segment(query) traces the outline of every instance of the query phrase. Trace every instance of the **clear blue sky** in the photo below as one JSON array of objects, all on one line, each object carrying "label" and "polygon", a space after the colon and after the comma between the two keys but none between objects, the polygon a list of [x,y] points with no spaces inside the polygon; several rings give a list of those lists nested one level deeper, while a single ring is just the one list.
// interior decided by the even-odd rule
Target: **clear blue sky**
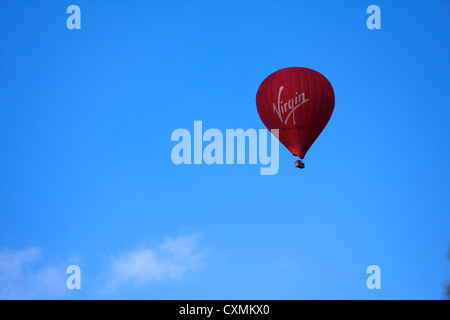
[{"label": "clear blue sky", "polygon": [[[0,1],[0,296],[5,298],[120,299],[444,299],[444,281],[450,281],[450,262],[446,256],[450,243],[450,153],[449,146],[450,106],[448,99],[450,83],[448,1],[299,1],[139,1]],[[306,167],[302,172],[293,166],[294,158],[280,145],[280,170],[275,176],[260,176],[260,165],[173,165],[170,155],[175,143],[169,140],[174,129],[185,128],[193,132],[194,120],[202,120],[204,129],[264,128],[256,110],[255,97],[260,82],[273,71],[290,66],[308,67],[323,73],[335,87],[336,105],[331,121],[305,157]],[[66,267],[72,264],[80,265],[82,290],[66,290]],[[366,289],[366,267],[377,264],[381,269],[381,290]],[[81,30],[66,29],[67,7],[73,3],[81,8]],[[381,30],[368,30],[366,8],[373,3],[381,7]]]}]

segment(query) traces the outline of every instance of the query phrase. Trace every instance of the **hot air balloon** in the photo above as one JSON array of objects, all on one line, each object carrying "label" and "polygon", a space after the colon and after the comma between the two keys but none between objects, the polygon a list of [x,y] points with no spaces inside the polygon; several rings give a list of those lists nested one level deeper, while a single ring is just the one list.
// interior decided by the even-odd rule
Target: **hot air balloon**
[{"label": "hot air balloon", "polygon": [[[257,92],[256,99],[257,110],[262,121],[269,130],[279,129],[279,140],[293,155],[303,159],[310,148],[328,123],[334,109],[335,100],[334,91],[329,81],[320,73],[311,69],[300,67],[291,67],[279,70],[268,76],[261,84]],[[299,159],[294,163],[296,167],[303,169],[306,165]]]}]

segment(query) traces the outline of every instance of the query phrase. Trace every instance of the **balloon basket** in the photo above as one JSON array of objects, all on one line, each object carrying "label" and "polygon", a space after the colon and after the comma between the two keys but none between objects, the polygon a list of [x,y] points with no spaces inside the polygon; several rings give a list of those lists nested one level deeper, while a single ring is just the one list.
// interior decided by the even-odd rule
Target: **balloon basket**
[{"label": "balloon basket", "polygon": [[305,165],[301,160],[297,160],[295,163],[295,167],[302,169],[306,168],[305,167]]}]

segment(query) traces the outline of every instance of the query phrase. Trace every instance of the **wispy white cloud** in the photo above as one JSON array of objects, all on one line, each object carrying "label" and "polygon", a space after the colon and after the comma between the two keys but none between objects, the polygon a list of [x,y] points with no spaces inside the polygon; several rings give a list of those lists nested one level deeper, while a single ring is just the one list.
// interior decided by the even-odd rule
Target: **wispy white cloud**
[{"label": "wispy white cloud", "polygon": [[[99,286],[103,288],[97,292],[101,295],[111,293],[120,287],[131,285],[137,287],[143,286],[149,283],[171,281],[183,278],[203,265],[205,256],[205,249],[201,246],[197,235],[185,236],[165,239],[162,243],[117,255],[105,265],[103,260],[101,269],[105,271],[104,277],[99,277],[97,283],[87,285],[82,288]],[[34,247],[16,250],[0,250],[0,299],[56,299],[67,298],[70,291],[66,286],[68,275],[66,271],[69,259],[52,264],[42,253],[41,248]],[[83,289],[83,294],[91,294]],[[91,264],[89,272],[93,271]]]},{"label": "wispy white cloud", "polygon": [[175,238],[166,238],[163,243],[152,248],[145,248],[129,252],[113,259],[112,263],[111,272],[112,273],[110,287],[115,288],[122,285],[131,284],[139,286],[147,284],[151,282],[158,282],[179,279],[202,265],[204,254],[199,248],[199,239],[197,235],[192,235]]},{"label": "wispy white cloud", "polygon": [[39,263],[42,258],[41,249],[33,247],[20,250],[6,250],[0,251],[0,299],[43,299],[58,296],[65,292],[65,274],[61,272],[61,268],[51,265],[40,265]]}]

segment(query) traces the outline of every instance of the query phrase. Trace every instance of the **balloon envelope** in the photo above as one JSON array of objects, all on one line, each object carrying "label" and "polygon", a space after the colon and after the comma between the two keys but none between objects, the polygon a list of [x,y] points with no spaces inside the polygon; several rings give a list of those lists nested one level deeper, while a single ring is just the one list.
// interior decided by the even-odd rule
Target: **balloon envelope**
[{"label": "balloon envelope", "polygon": [[262,121],[269,130],[279,129],[279,140],[292,154],[303,159],[311,146],[326,126],[334,110],[335,98],[333,89],[329,81],[320,73],[311,69],[299,67],[292,67],[279,70],[268,76],[261,84],[257,92],[256,99],[257,110]]}]

